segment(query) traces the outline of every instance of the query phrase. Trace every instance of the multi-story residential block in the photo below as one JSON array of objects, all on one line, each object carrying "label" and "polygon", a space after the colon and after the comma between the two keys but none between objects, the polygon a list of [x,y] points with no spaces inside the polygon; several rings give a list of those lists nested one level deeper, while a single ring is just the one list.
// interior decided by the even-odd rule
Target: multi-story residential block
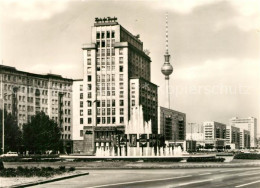
[{"label": "multi-story residential block", "polygon": [[22,125],[30,121],[32,116],[41,111],[45,112],[51,118],[56,121],[63,130],[62,135],[67,152],[71,152],[72,128],[72,88],[73,80],[65,78],[59,75],[51,74],[41,75],[18,70],[14,67],[0,65],[0,74],[3,84],[2,91],[4,98],[4,107],[7,112],[13,114],[17,118],[18,126],[22,129]]},{"label": "multi-story residential block", "polygon": [[[77,149],[86,153],[93,154],[94,148],[92,143],[96,142],[94,146],[100,143],[92,140],[95,138],[99,138],[103,136],[109,138],[113,135],[117,134],[124,133],[124,128],[129,120],[132,107],[142,105],[144,110],[144,116],[147,121],[151,118],[153,130],[153,133],[157,133],[157,110],[158,102],[157,86],[151,83],[151,58],[143,51],[143,43],[139,40],[139,35],[135,36],[129,32],[118,23],[115,18],[97,19],[92,28],[91,43],[83,45],[84,69],[82,101],[78,102],[83,107],[80,107],[83,115],[79,117],[75,116],[80,122],[78,127],[74,127],[75,134],[75,139],[79,139],[77,135],[84,134],[80,138],[84,140],[85,145],[80,148],[78,143],[78,149],[74,148],[75,153]],[[106,144],[109,146],[112,143],[108,140]]]},{"label": "multi-story residential block", "polygon": [[180,112],[170,109],[162,107],[158,107],[158,123],[159,127],[158,130],[159,134],[165,135],[164,136],[165,140],[176,141],[183,141],[185,140],[186,132],[186,114],[181,112]]},{"label": "multi-story residential block", "polygon": [[230,145],[231,149],[239,149],[240,145],[240,129],[234,126],[233,126],[230,125],[226,127],[226,145]]},{"label": "multi-story residential block", "polygon": [[208,121],[210,122],[203,122],[203,129],[204,135],[205,145],[211,145],[216,147],[216,145],[217,141],[224,140],[226,137],[226,125],[224,124],[212,121]]},{"label": "multi-story residential block", "polygon": [[245,149],[249,149],[250,147],[250,131],[244,129],[240,129],[240,148]]},{"label": "multi-story residential block", "polygon": [[229,120],[229,124],[232,126],[233,126],[250,131],[250,147],[256,148],[257,146],[257,119],[253,117],[246,118],[242,118],[234,117]]}]

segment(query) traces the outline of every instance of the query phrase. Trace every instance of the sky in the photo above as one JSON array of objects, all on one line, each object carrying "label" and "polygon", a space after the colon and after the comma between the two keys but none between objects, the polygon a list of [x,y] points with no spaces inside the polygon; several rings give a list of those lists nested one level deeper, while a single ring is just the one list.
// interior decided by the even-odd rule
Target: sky
[{"label": "sky", "polygon": [[[151,81],[159,86],[159,105],[165,106],[165,81],[160,69],[164,62],[165,44],[165,15],[168,11],[169,33],[169,51],[171,55],[171,63],[174,69],[170,79],[171,108],[186,113],[187,122],[200,123],[204,121],[215,121],[225,123],[232,117],[255,117],[260,121],[260,8],[260,1],[256,0],[156,0],[140,0],[136,1],[124,0],[111,1],[69,0],[0,0],[0,58],[4,65],[13,66],[21,70],[41,74],[52,73],[75,79],[83,78],[83,61],[82,44],[91,42],[91,26],[93,26],[95,17],[117,17],[119,24],[135,35],[140,34],[140,38],[143,42],[144,48],[149,50],[152,61],[151,66]],[[260,122],[257,130],[260,137]]]}]

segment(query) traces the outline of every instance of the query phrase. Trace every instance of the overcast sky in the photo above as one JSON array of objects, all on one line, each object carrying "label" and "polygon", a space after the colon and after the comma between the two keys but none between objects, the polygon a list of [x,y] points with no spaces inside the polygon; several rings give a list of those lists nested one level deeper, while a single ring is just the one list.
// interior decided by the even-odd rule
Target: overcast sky
[{"label": "overcast sky", "polygon": [[[170,78],[171,94],[171,107],[175,109],[186,113],[188,122],[216,121],[226,123],[232,117],[252,117],[260,118],[260,47],[260,0],[254,0],[181,0],[153,1],[149,0],[135,1],[89,1],[85,0],[79,1],[57,0],[53,1],[43,0],[0,0],[0,14],[1,20],[0,37],[0,56],[6,66],[14,66],[18,69],[38,73],[52,73],[75,79],[82,78],[83,58],[81,47],[83,43],[90,43],[91,38],[90,33],[96,17],[116,16],[120,24],[135,35],[139,33],[144,44],[144,49],[149,49],[152,62],[152,81],[159,86],[159,104],[164,106],[165,83],[164,78],[159,70],[164,62],[165,40],[165,13],[168,12],[169,28],[169,50],[174,71]],[[260,125],[257,132],[260,133]]]}]

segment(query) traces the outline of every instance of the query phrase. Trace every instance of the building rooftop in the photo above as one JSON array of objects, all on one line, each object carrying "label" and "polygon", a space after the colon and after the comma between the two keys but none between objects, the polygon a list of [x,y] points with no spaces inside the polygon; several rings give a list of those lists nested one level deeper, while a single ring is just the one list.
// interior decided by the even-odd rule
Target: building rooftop
[{"label": "building rooftop", "polygon": [[67,78],[62,77],[61,75],[48,73],[46,74],[40,74],[32,73],[24,71],[18,70],[14,67],[4,65],[0,65],[0,72],[4,71],[16,73],[25,74],[26,76],[30,76],[43,78],[50,79],[50,78],[57,79],[65,80],[69,81],[73,81],[73,79]]}]

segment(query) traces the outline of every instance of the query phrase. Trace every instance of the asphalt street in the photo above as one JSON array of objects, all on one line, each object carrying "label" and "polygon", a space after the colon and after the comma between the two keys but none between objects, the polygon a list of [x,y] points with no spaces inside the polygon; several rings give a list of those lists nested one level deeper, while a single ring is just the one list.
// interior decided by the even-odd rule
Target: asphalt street
[{"label": "asphalt street", "polygon": [[236,188],[242,187],[247,188],[260,188],[260,168],[258,167],[256,168],[216,168],[184,169],[127,169],[123,170],[119,169],[97,170],[88,170],[89,175],[74,178],[50,183],[36,186],[33,187],[58,187],[89,188],[117,188],[121,187],[126,188],[153,188],[157,187],[170,188],[178,187],[185,188],[189,187],[190,188],[200,187],[214,188],[216,187],[227,188],[231,187]]}]

